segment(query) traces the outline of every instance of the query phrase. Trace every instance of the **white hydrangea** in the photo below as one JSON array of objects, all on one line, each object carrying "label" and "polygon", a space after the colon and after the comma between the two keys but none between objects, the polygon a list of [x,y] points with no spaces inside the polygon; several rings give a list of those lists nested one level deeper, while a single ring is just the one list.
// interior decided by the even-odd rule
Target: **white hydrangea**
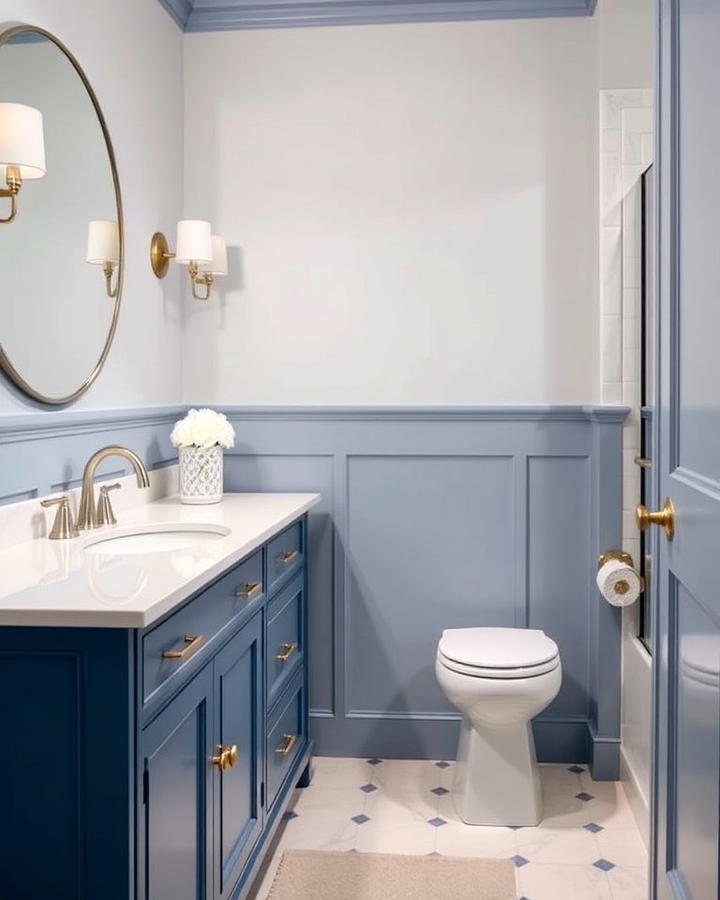
[{"label": "white hydrangea", "polygon": [[202,409],[191,409],[185,417],[176,423],[170,437],[172,444],[176,447],[188,447],[209,448],[218,445],[226,449],[234,447],[235,430],[224,415],[208,408]]}]

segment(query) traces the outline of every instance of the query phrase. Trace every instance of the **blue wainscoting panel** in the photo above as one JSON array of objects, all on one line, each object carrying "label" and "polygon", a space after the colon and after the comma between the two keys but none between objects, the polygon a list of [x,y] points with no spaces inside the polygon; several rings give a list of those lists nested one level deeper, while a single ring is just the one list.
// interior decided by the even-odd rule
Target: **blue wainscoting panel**
[{"label": "blue wainscoting panel", "polygon": [[[176,463],[177,452],[170,443],[169,436],[173,424],[185,411],[184,407],[151,408],[79,412],[45,412],[22,415],[0,416],[0,505],[27,500],[79,486],[86,461],[94,451],[107,444],[118,443],[126,446],[138,453],[149,469]],[[131,470],[123,459],[109,458],[98,469],[97,478],[104,479],[125,475]]]},{"label": "blue wainscoting panel", "polygon": [[193,32],[261,28],[368,24],[573,16],[591,16],[595,10],[596,0],[313,0],[256,0],[249,2],[236,0],[159,0],[162,5],[182,29]]},{"label": "blue wainscoting panel", "polygon": [[345,582],[346,664],[346,716],[378,719],[443,716],[453,712],[436,681],[434,671],[437,643],[443,629],[478,624],[514,626],[516,618],[514,482],[513,459],[509,456],[381,456],[348,456],[348,487]]},{"label": "blue wainscoting panel", "polygon": [[317,490],[323,494],[323,505],[310,513],[310,637],[312,730],[319,754],[441,758],[455,755],[458,715],[433,682],[435,648],[442,628],[472,625],[518,625],[545,629],[559,643],[567,679],[558,698],[534,723],[538,754],[543,761],[592,761],[596,777],[616,777],[619,745],[619,617],[601,599],[594,585],[598,553],[621,545],[621,431],[626,409],[605,407],[376,408],[224,408],[237,430],[238,446],[225,456],[226,488],[232,490]]}]

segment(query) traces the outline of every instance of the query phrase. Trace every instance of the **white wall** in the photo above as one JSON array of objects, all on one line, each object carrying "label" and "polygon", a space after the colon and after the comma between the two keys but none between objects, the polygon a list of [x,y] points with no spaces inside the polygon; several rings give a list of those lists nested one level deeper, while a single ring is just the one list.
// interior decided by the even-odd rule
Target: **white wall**
[{"label": "white wall", "polygon": [[[127,260],[125,288],[117,336],[106,365],[97,382],[79,402],[76,408],[130,407],[177,402],[180,398],[181,340],[182,325],[178,273],[159,284],[152,273],[148,261],[150,235],[159,227],[170,230],[181,213],[182,197],[183,36],[156,0],[101,0],[93,4],[47,0],[0,0],[0,23],[28,22],[54,32],[75,53],[94,87],[106,117],[118,161],[126,219]],[[29,411],[31,407],[0,380],[0,413]],[[82,190],[82,160],[78,161],[78,189]],[[81,336],[81,322],[72,323]]]},{"label": "white wall", "polygon": [[599,89],[651,88],[655,83],[655,30],[656,0],[598,0],[595,16],[598,32],[598,55]]},{"label": "white wall", "polygon": [[597,263],[595,165],[597,153],[596,24],[591,18],[278,30],[187,35],[185,46],[186,137],[185,215],[209,219],[237,250],[221,297],[205,305],[186,301],[184,396],[189,401],[245,403],[429,403],[434,404],[584,402],[595,397]]}]

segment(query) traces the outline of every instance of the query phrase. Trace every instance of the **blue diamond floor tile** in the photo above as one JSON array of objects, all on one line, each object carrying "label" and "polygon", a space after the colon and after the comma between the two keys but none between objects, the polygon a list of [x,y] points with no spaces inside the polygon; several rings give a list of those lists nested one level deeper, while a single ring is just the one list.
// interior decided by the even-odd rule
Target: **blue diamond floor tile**
[{"label": "blue diamond floor tile", "polygon": [[587,802],[595,798],[591,795],[585,792],[580,792],[579,794],[575,795],[577,799]]},{"label": "blue diamond floor tile", "polygon": [[373,758],[368,760],[367,759],[367,763],[371,765],[375,766],[381,763],[382,763],[383,760],[379,758]]},{"label": "blue diamond floor tile", "polygon": [[427,823],[435,827],[439,827],[447,824],[446,820],[440,817],[435,817],[427,821],[429,822]]},{"label": "blue diamond floor tile", "polygon": [[600,859],[593,863],[593,866],[604,871],[608,871],[616,867],[614,863],[604,859]]},{"label": "blue diamond floor tile", "polygon": [[585,770],[583,767],[575,765],[568,767],[568,771],[569,771],[576,774],[580,774],[584,772]]},{"label": "blue diamond floor tile", "polygon": [[370,821],[370,817],[363,814],[359,814],[350,818],[359,825],[363,824]]},{"label": "blue diamond floor tile", "polygon": [[582,827],[588,831],[595,834],[603,830],[603,826],[601,826],[595,823],[589,823]]},{"label": "blue diamond floor tile", "polygon": [[529,860],[522,856],[518,854],[510,858],[516,867],[519,868],[529,863]]},{"label": "blue diamond floor tile", "polygon": [[437,767],[442,769],[447,768],[452,764],[448,762],[443,760],[441,760],[435,763]]},{"label": "blue diamond floor tile", "polygon": [[442,796],[450,792],[449,790],[443,787],[439,786],[431,790],[432,793],[438,796]]},{"label": "blue diamond floor tile", "polygon": [[369,794],[379,789],[375,786],[371,784],[365,784],[360,787],[360,790]]},{"label": "blue diamond floor tile", "polygon": [[289,821],[293,819],[298,817],[299,814],[292,810],[289,810],[284,813],[282,817],[284,821]]}]

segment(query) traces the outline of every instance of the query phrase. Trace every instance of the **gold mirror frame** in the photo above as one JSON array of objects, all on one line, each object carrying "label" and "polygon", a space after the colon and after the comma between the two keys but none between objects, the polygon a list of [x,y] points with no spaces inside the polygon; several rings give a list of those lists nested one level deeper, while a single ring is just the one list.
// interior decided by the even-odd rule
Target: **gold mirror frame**
[{"label": "gold mirror frame", "polygon": [[27,33],[40,35],[55,45],[69,61],[86,89],[98,119],[108,154],[112,174],[118,218],[119,242],[119,261],[117,271],[117,290],[112,317],[103,349],[91,373],[76,391],[64,397],[48,397],[33,388],[16,370],[3,348],[0,335],[0,368],[16,387],[32,399],[48,405],[61,406],[72,403],[85,393],[95,381],[103,368],[111,347],[116,331],[122,295],[125,256],[124,221],[120,186],[114,149],[103,113],[95,93],[79,62],[66,46],[53,34],[42,28],[25,24],[20,24],[6,29],[0,33],[0,48],[16,35]]}]

